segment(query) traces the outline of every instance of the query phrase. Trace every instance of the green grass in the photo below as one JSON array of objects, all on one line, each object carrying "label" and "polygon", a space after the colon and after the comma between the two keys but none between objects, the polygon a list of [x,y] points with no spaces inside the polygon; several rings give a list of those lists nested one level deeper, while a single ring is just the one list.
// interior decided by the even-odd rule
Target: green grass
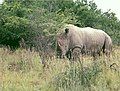
[{"label": "green grass", "polygon": [[[120,91],[120,47],[115,46],[113,51],[109,62],[108,59],[103,56],[102,56],[97,60],[94,63],[91,57],[87,57],[87,56],[83,58],[83,66],[79,65],[81,64],[77,62],[73,63],[70,63],[69,60],[65,59],[57,59],[55,58],[52,60],[49,59],[47,63],[48,67],[44,68],[42,64],[38,53],[36,52],[30,52],[25,50],[19,49],[15,52],[13,53],[6,49],[0,48],[0,91]],[[114,63],[116,63],[110,68],[109,66]],[[105,67],[104,61],[108,63]]]}]

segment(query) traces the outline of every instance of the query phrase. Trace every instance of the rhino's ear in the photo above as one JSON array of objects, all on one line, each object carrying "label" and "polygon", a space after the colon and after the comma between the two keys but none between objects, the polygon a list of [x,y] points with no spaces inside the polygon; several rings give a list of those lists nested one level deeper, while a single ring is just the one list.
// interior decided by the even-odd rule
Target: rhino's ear
[{"label": "rhino's ear", "polygon": [[67,27],[65,30],[65,34],[66,34],[70,31],[69,30]]}]

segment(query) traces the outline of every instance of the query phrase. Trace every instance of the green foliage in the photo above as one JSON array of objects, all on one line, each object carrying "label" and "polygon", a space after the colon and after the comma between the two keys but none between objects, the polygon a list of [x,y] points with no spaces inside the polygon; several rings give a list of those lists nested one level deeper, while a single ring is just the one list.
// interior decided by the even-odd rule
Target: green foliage
[{"label": "green foliage", "polygon": [[14,46],[18,46],[18,44],[17,44],[22,36],[23,36],[26,28],[27,28],[28,22],[26,19],[14,16],[9,16],[11,17],[5,17],[4,20],[5,18],[4,23],[0,32],[1,38],[0,44],[1,43],[2,44]]},{"label": "green foliage", "polygon": [[[109,10],[110,11],[104,12],[103,12],[99,9],[97,9],[97,5],[92,1],[88,2],[87,0],[76,0],[74,3],[72,0],[66,1],[68,0],[5,0],[3,4],[0,7],[0,36],[2,36],[2,38],[0,40],[0,44],[5,45],[15,46],[16,48],[16,45],[19,46],[19,42],[21,39],[22,37],[28,44],[30,43],[34,45],[35,38],[39,36],[52,36],[54,40],[53,39],[53,43],[55,40],[55,36],[56,34],[65,23],[70,23],[76,25],[80,27],[91,27],[104,30],[106,32],[112,37],[113,43],[118,44],[120,44],[120,40],[119,42],[120,36],[120,22],[117,18],[114,13]],[[31,40],[32,38],[32,42]],[[14,40],[14,44],[13,42]]]},{"label": "green foliage", "polygon": [[0,32],[1,39],[0,40],[0,44],[4,45],[8,45],[12,48],[14,49],[15,48],[19,47],[19,42],[24,35],[26,35],[25,33],[28,28],[29,22],[30,21],[26,18],[25,17],[27,12],[28,12],[26,8],[23,8],[21,3],[19,2],[13,1],[15,2],[4,2],[0,9],[1,14],[0,21],[1,21],[0,24],[1,27]]}]

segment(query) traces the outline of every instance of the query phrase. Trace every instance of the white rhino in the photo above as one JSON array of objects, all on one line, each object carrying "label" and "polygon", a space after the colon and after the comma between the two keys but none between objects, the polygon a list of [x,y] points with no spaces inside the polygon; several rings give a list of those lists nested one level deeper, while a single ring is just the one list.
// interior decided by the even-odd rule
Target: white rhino
[{"label": "white rhino", "polygon": [[95,56],[95,54],[100,54],[101,51],[107,55],[109,55],[111,51],[112,47],[112,41],[109,35],[103,31],[102,30],[90,28],[91,27],[80,28],[76,26],[71,24],[66,24],[68,25],[65,25],[60,34],[57,35],[57,43],[61,53],[60,55],[63,59],[68,52],[76,47],[79,47],[81,51],[81,53],[90,53],[88,52],[92,53],[93,56]]}]

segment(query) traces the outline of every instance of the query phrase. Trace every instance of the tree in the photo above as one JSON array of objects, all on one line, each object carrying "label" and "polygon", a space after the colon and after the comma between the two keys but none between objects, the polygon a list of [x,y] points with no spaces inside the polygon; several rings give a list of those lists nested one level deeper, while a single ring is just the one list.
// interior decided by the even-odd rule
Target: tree
[{"label": "tree", "polygon": [[88,2],[87,0],[76,0],[74,3],[73,0],[65,1],[67,0],[5,0],[3,4],[0,7],[0,34],[1,38],[0,40],[0,44],[5,45],[9,45],[15,48],[18,47],[19,47],[19,41],[23,38],[28,45],[35,45],[38,43],[35,43],[36,39],[39,36],[44,36],[48,37],[48,35],[51,39],[52,44],[55,44],[55,36],[60,30],[60,29],[64,24],[69,23],[76,25],[80,27],[90,27],[104,30],[106,32],[112,37],[114,43],[119,44],[120,44],[120,40],[119,42],[120,37],[119,33],[120,27],[120,22],[116,17],[114,13],[109,10],[108,12],[103,12],[99,9],[98,9],[96,4],[92,1]]}]

